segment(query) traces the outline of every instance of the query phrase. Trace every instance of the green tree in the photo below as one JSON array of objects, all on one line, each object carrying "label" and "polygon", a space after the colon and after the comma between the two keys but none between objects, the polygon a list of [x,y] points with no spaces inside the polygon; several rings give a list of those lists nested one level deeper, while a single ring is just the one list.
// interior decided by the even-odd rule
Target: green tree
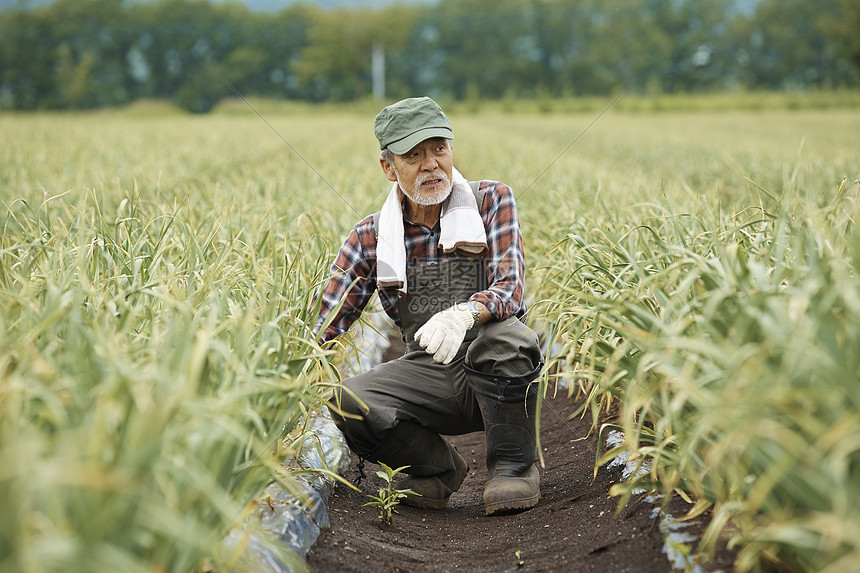
[{"label": "green tree", "polygon": [[[423,7],[400,4],[395,4],[384,9],[373,12],[372,29],[372,37],[373,45],[383,50],[386,60],[386,94],[398,97],[408,97],[416,94],[410,83],[411,73],[414,69],[412,60],[414,47],[409,46],[417,32],[417,26],[422,14],[427,10]],[[424,51],[420,51],[421,55],[429,57],[432,55]]]},{"label": "green tree", "polygon": [[156,0],[138,3],[121,0],[58,0],[47,6],[25,10],[26,2],[11,10],[0,11],[0,107],[21,109],[52,108],[84,108],[120,104],[141,97],[170,98],[189,110],[204,112],[232,93],[227,82],[242,94],[320,100],[358,100],[371,92],[370,68],[373,48],[385,51],[387,95],[397,97],[424,94],[479,102],[484,98],[539,97],[544,99],[565,94],[607,94],[635,81],[638,90],[652,92],[694,92],[740,87],[764,89],[857,86],[860,79],[860,5],[854,0],[759,0],[752,15],[736,11],[737,0],[439,0],[437,5],[392,5],[380,10],[348,9],[326,11],[309,4],[295,4],[275,14],[250,12],[243,4],[202,0]]},{"label": "green tree", "polygon": [[57,73],[59,80],[59,91],[71,108],[77,108],[89,87],[95,54],[92,50],[86,50],[78,62],[73,62],[70,48],[66,43],[58,47],[58,56]]},{"label": "green tree", "polygon": [[312,99],[319,100],[337,100],[360,99],[369,91],[369,77],[374,30],[372,14],[364,10],[341,9],[325,12],[319,12],[308,34],[309,45],[301,51],[300,59],[294,64],[300,83],[306,86]]},{"label": "green tree", "polygon": [[539,56],[533,46],[528,23],[523,12],[528,5],[527,0],[441,0],[438,8],[432,11],[429,21],[433,27],[436,40],[434,48],[441,54],[441,73],[431,80],[433,85],[428,87],[428,91],[449,95],[462,100],[473,85],[481,97],[501,98],[517,76],[510,71],[534,64]]},{"label": "green tree", "polygon": [[131,20],[139,22],[141,35],[136,42],[152,69],[152,84],[149,89],[155,97],[176,99],[180,106],[195,112],[207,111],[228,92],[215,67],[231,40],[230,22],[219,22],[216,7],[202,0],[159,0],[155,2],[133,4],[129,9]]},{"label": "green tree", "polygon": [[590,17],[595,9],[593,2],[580,2],[573,0],[532,0],[530,7],[531,15],[529,35],[534,39],[529,42],[537,51],[534,65],[524,67],[526,81],[537,86],[543,86],[550,95],[557,96],[584,90],[589,81],[584,56],[594,40],[594,35]]},{"label": "green tree", "polygon": [[265,54],[264,70],[255,78],[249,78],[243,88],[250,93],[270,96],[303,99],[305,94],[296,74],[295,67],[300,58],[302,50],[308,45],[308,32],[319,11],[318,7],[308,4],[295,4],[274,15],[262,14],[257,16],[256,24],[253,34],[252,44]]},{"label": "green tree", "polygon": [[52,4],[36,11],[49,22],[52,47],[49,57],[56,75],[55,80],[56,87],[52,94],[45,95],[51,106],[58,105],[62,107],[96,107],[124,103],[130,100],[125,58],[129,44],[124,23],[123,0],[58,0]]},{"label": "green tree", "polygon": [[762,0],[752,17],[747,22],[738,24],[736,32],[742,35],[739,44],[746,53],[745,81],[750,87],[761,89],[801,88],[811,86],[828,88],[842,83],[845,78],[837,70],[845,70],[846,66],[840,62],[840,53],[845,40],[834,33],[842,19],[843,3],[839,0]]},{"label": "green tree", "polygon": [[21,9],[0,12],[0,107],[31,110],[45,104],[47,98],[57,91],[56,81],[50,56],[51,48],[51,23],[43,12],[32,12]]},{"label": "green tree", "polygon": [[[838,55],[851,64],[851,68],[847,70],[847,66],[839,66],[837,74],[850,75],[857,79],[860,74],[860,3],[854,0],[839,0],[840,8],[836,20],[825,24],[829,33],[831,33],[838,43]],[[850,85],[856,83],[847,78],[844,84]],[[836,78],[836,84],[843,84],[842,78]]]},{"label": "green tree", "polygon": [[698,92],[726,88],[730,83],[735,56],[727,35],[727,24],[733,0],[711,0],[707,2],[688,0],[677,2],[661,0],[652,2],[654,21],[669,42],[665,59],[655,59],[649,78],[659,81],[662,91],[671,92]]}]

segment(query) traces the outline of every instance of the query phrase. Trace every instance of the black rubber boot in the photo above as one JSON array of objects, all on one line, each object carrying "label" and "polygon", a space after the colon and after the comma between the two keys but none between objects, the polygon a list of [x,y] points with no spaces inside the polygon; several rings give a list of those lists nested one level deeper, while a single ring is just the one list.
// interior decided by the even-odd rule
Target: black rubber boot
[{"label": "black rubber boot", "polygon": [[485,486],[483,496],[486,515],[492,515],[518,512],[534,507],[540,499],[540,475],[535,463],[537,458],[535,417],[538,394],[536,386],[528,384],[536,377],[540,367],[528,376],[514,378],[489,376],[466,367],[469,380],[479,404],[484,421],[487,444],[487,466],[490,478]]},{"label": "black rubber boot", "polygon": [[394,489],[412,489],[417,495],[410,495],[400,501],[405,505],[427,509],[442,509],[446,505],[451,494],[459,489],[469,470],[468,465],[453,445],[439,435],[413,422],[401,420],[396,426],[386,432],[381,443],[362,457],[375,462],[382,462],[394,469],[404,466],[410,466],[402,472],[410,476],[396,481]]}]

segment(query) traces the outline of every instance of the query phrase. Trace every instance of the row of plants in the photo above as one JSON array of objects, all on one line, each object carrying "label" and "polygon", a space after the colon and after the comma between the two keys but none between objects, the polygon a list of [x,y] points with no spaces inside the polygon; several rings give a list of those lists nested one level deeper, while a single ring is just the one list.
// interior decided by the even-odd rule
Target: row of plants
[{"label": "row of plants", "polygon": [[[668,501],[673,491],[695,502],[688,518],[707,514],[709,526],[697,550],[699,559],[706,562],[720,539],[738,552],[736,568],[749,572],[770,561],[794,571],[847,571],[860,560],[857,532],[860,528],[860,353],[860,277],[857,273],[860,239],[855,223],[860,203],[860,185],[843,182],[837,187],[808,193],[788,183],[779,194],[755,187],[759,199],[745,209],[723,210],[718,204],[695,212],[671,212],[656,204],[643,204],[597,229],[582,222],[572,225],[541,263],[538,314],[555,327],[551,335],[559,351],[549,369],[576,382],[570,392],[582,394],[600,432],[619,428],[627,437],[627,444],[603,453],[600,463],[628,451],[647,472],[613,488],[623,507],[640,488],[663,493]],[[617,419],[604,424],[607,413],[617,412]]]},{"label": "row of plants", "polygon": [[[347,338],[338,354],[320,349],[309,332],[319,310],[313,299],[325,277],[344,221],[355,217],[352,208],[321,215],[315,199],[344,186],[359,171],[350,160],[323,166],[327,181],[315,173],[257,118],[225,118],[204,120],[160,111],[150,115],[115,111],[85,115],[0,115],[0,185],[4,190],[0,205],[0,505],[0,571],[242,571],[263,551],[298,571],[306,568],[303,560],[262,528],[254,510],[273,480],[302,500],[307,471],[338,479],[326,468],[301,468],[301,448],[314,444],[310,423],[355,352]],[[318,150],[332,151],[320,132],[272,122],[318,165]],[[331,134],[339,118],[312,117],[311,124]],[[348,200],[364,211],[361,197]]]},{"label": "row of plants", "polygon": [[[324,352],[310,340],[307,330],[315,311],[312,297],[324,273],[326,249],[280,230],[276,221],[249,210],[230,220],[217,210],[199,210],[189,203],[168,205],[132,191],[126,197],[93,193],[45,200],[41,205],[18,199],[5,207],[0,258],[0,379],[0,571],[142,571],[241,570],[243,551],[225,548],[220,539],[233,527],[246,528],[243,519],[267,484],[276,479],[289,491],[297,491],[296,472],[286,472],[279,463],[305,438],[308,412],[318,407],[325,390],[320,380],[337,380]],[[282,543],[253,528],[245,532],[267,542],[269,551],[285,563],[302,564]],[[253,222],[263,226],[253,242],[240,226]]]}]

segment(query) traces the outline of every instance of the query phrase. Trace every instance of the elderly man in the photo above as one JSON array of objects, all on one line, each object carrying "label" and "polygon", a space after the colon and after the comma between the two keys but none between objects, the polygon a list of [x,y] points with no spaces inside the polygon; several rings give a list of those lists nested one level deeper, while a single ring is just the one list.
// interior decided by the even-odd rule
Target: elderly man
[{"label": "elderly man", "polygon": [[400,329],[407,348],[404,356],[346,380],[330,400],[330,408],[351,449],[360,457],[394,467],[409,466],[397,487],[417,492],[402,503],[428,509],[441,509],[467,476],[469,466],[454,447],[439,434],[455,435],[484,430],[487,442],[486,461],[490,477],[483,492],[486,515],[518,512],[535,506],[540,499],[539,474],[536,464],[535,410],[537,397],[536,381],[543,363],[536,334],[523,324],[524,256],[515,198],[510,188],[497,181],[467,182],[453,166],[452,127],[442,109],[430,97],[404,99],[383,109],[375,119],[375,134],[380,144],[382,172],[393,185],[381,211],[358,222],[341,247],[321,294],[321,309],[314,333],[325,342],[346,331],[362,312],[375,290],[385,311]]}]

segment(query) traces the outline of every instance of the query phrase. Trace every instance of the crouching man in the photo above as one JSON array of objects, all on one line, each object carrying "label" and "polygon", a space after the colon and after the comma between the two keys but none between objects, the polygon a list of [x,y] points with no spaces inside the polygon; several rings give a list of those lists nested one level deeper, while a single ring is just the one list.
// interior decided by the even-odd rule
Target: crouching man
[{"label": "crouching man", "polygon": [[451,123],[436,102],[427,97],[406,99],[384,108],[375,119],[375,134],[380,144],[382,172],[393,185],[380,211],[359,221],[342,244],[321,294],[321,308],[314,334],[323,342],[344,333],[362,312],[376,290],[384,310],[400,329],[407,348],[405,355],[345,381],[331,399],[330,408],[351,449],[362,458],[396,467],[409,466],[396,488],[419,492],[402,503],[429,509],[442,509],[466,477],[469,467],[456,448],[441,436],[484,431],[487,442],[487,465],[490,477],[482,494],[487,515],[517,512],[534,507],[540,499],[539,472],[536,466],[535,408],[538,397],[535,381],[543,365],[537,335],[520,320],[524,313],[524,256],[515,198],[510,188],[498,181],[469,182],[454,168]]}]

